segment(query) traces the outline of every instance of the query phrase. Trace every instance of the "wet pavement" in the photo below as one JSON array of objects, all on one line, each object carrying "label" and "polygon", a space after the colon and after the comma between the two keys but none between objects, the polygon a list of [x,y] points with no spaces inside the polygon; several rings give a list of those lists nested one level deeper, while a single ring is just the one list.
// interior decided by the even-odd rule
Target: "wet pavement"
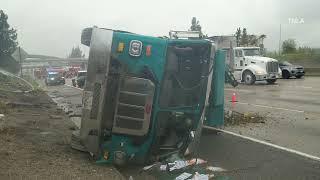
[{"label": "wet pavement", "polygon": [[[253,112],[258,113],[266,119],[265,123],[261,124],[249,124],[245,126],[226,127],[225,129],[238,133],[266,141],[317,156],[320,156],[320,142],[319,144],[320,131],[320,77],[306,77],[303,79],[279,79],[275,85],[266,85],[261,83],[251,86],[241,85],[237,88],[225,87],[226,107],[232,110],[244,113]],[[238,102],[234,104],[230,103],[232,92],[235,92]]]},{"label": "wet pavement", "polygon": [[261,179],[275,179],[283,180],[288,179],[292,180],[299,179],[320,179],[320,162],[309,159],[268,146],[250,141],[245,139],[223,133],[218,135],[209,130],[203,133],[200,144],[199,152],[199,156],[207,160],[215,166],[221,167],[227,170],[226,174],[233,179],[254,180]]},{"label": "wet pavement", "polygon": [[[307,101],[299,105],[295,100],[300,101],[304,99],[302,93],[311,95],[320,96],[313,82],[317,82],[319,79],[307,78],[300,80],[280,80],[278,84],[265,86],[259,85],[250,86],[246,87],[241,85],[236,92],[239,103],[243,102],[245,104],[237,104],[233,107],[228,101],[226,106],[230,108],[236,108],[241,111],[245,111],[248,108],[258,112],[264,113],[270,119],[264,124],[248,126],[238,127],[230,130],[244,134],[248,134],[266,141],[278,143],[284,141],[280,136],[278,141],[277,139],[271,139],[288,133],[287,137],[292,143],[286,146],[291,147],[295,137],[304,133],[306,138],[311,138],[309,149],[313,149],[313,152],[319,151],[320,148],[315,149],[319,143],[315,143],[318,131],[315,125],[317,122],[316,116],[310,120],[311,124],[305,123],[300,123],[308,113],[317,113],[316,105],[320,99],[315,98],[311,98],[310,103]],[[205,130],[202,135],[200,145],[198,149],[198,157],[207,160],[209,165],[220,167],[227,170],[222,175],[235,179],[320,179],[320,162],[301,156],[258,143],[232,135]],[[80,109],[82,91],[73,87],[65,86],[53,86],[48,88],[48,95],[58,98],[57,102],[64,104],[68,108],[73,108]],[[141,171],[142,166],[135,166],[128,170],[120,171],[127,177],[131,176],[136,177]],[[284,111],[281,109],[268,108],[260,106],[251,105],[267,105],[262,102],[268,102],[268,106],[273,105],[272,107],[286,108],[290,109],[290,104],[286,104],[286,99],[290,98],[291,95],[293,100],[287,102],[293,104],[296,111]],[[309,91],[303,92],[299,89],[296,93],[293,89],[286,90],[286,86],[292,86],[307,89]],[[269,128],[274,128],[277,130],[269,130],[274,135],[266,136]],[[232,92],[228,86],[225,91],[227,99],[228,93]],[[306,102],[309,108],[301,108]],[[79,118],[73,122],[78,122],[77,126],[80,126]],[[313,133],[308,128],[314,127]],[[308,143],[309,139],[306,139],[302,142]],[[248,133],[251,127],[252,134]],[[79,112],[79,110],[73,110],[73,112]],[[273,117],[277,117],[275,121]],[[278,121],[279,117],[282,121]],[[294,127],[298,129],[291,129]],[[303,132],[296,132],[299,130]]]}]

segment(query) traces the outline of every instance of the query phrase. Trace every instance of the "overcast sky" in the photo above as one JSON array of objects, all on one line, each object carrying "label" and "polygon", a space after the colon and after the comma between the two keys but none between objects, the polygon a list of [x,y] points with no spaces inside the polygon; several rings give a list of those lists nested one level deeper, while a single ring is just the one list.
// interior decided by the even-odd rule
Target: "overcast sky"
[{"label": "overcast sky", "polygon": [[[82,28],[94,26],[125,30],[131,32],[154,36],[163,35],[168,35],[169,30],[187,30],[190,26],[192,17],[197,17],[199,20],[204,32],[209,35],[227,35],[234,34],[237,27],[246,27],[249,34],[266,34],[265,46],[270,50],[278,49],[279,41],[279,27],[282,23],[282,39],[295,38],[299,45],[304,45],[314,47],[320,47],[320,0],[314,0],[202,0],[123,0],[121,1],[101,0],[0,0],[0,9],[4,10],[8,15],[10,25],[18,30],[18,37],[20,45],[29,53],[66,57],[72,47],[80,44],[80,36]],[[298,18],[298,21],[304,21],[304,24],[290,24],[288,18]]]}]

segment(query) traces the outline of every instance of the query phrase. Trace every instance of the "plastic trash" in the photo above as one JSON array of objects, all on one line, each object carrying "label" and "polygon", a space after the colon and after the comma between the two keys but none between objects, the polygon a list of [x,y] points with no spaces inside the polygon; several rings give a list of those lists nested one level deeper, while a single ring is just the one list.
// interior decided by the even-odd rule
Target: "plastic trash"
[{"label": "plastic trash", "polygon": [[196,172],[192,179],[193,180],[209,180],[209,175],[205,174],[200,174],[197,172]]},{"label": "plastic trash", "polygon": [[183,161],[179,160],[181,161],[175,161],[174,163],[170,163],[168,164],[169,166],[172,165],[174,165],[168,169],[170,170],[168,171],[173,171],[174,170],[183,168],[189,165],[187,161]]},{"label": "plastic trash", "polygon": [[131,177],[130,175],[129,180],[134,180],[132,176]]},{"label": "plastic trash", "polygon": [[215,172],[222,172],[226,171],[226,170],[220,167],[217,167],[209,166],[205,169]]},{"label": "plastic trash", "polygon": [[150,169],[158,163],[156,163],[154,164],[143,167],[143,171],[144,169],[145,171]]},{"label": "plastic trash", "polygon": [[161,165],[160,168],[161,171],[166,171],[167,169],[167,165],[165,164],[166,165]]},{"label": "plastic trash", "polygon": [[199,164],[203,164],[208,162],[204,160],[199,158],[194,158],[190,160],[189,159],[188,164],[190,165]]},{"label": "plastic trash", "polygon": [[185,173],[183,173],[174,179],[177,180],[185,180],[191,176],[192,176],[192,174],[184,172]]},{"label": "plastic trash", "polygon": [[199,158],[193,158],[193,159],[186,161],[181,160],[175,161],[172,163],[168,163],[169,169],[169,171],[173,171],[174,170],[183,168],[188,166],[201,164],[206,163],[208,162],[204,160]]}]

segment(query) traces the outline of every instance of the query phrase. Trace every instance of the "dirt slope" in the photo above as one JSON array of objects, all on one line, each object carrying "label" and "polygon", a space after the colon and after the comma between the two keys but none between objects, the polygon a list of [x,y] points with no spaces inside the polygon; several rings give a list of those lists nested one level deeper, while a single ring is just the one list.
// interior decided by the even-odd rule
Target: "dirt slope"
[{"label": "dirt slope", "polygon": [[121,175],[111,166],[97,166],[94,162],[90,161],[87,153],[79,152],[70,148],[69,144],[72,131],[75,127],[68,117],[59,110],[57,110],[56,106],[44,92],[30,93],[17,93],[0,91],[0,108],[5,117],[0,119],[0,179],[122,179]]}]

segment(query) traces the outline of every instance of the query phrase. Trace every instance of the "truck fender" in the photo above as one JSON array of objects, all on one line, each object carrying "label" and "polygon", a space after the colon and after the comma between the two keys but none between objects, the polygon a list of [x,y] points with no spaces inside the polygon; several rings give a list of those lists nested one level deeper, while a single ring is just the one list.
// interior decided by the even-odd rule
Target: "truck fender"
[{"label": "truck fender", "polygon": [[241,73],[241,81],[243,80],[243,76],[244,72],[249,71],[253,73],[253,75],[257,76],[256,75],[256,71],[265,71],[264,69],[254,64],[250,64],[244,68]]}]

